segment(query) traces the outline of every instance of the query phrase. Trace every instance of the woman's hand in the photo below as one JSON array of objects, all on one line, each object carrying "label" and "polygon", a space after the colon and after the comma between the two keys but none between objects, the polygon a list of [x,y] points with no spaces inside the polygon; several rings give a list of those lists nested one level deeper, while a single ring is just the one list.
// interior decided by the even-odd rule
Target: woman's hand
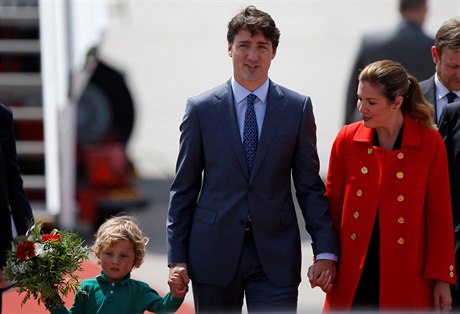
[{"label": "woman's hand", "polygon": [[450,312],[451,308],[452,299],[451,296],[449,284],[445,282],[441,281],[436,281],[433,294],[434,296],[434,302],[435,310],[438,312]]}]

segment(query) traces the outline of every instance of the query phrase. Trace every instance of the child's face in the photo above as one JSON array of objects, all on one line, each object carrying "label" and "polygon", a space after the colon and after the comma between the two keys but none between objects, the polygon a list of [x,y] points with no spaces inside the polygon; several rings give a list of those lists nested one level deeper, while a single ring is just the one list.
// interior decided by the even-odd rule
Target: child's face
[{"label": "child's face", "polygon": [[135,257],[134,247],[132,242],[128,240],[119,240],[114,243],[113,246],[103,248],[100,253],[100,259],[101,267],[104,273],[107,278],[113,281],[118,281],[124,278],[132,269],[134,265]]}]

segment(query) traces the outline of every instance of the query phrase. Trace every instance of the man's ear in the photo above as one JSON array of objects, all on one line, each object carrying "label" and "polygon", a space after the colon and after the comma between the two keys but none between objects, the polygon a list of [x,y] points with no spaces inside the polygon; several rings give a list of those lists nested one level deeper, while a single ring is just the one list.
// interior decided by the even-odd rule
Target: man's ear
[{"label": "man's ear", "polygon": [[432,46],[431,49],[433,62],[436,64],[438,63],[440,58],[439,56],[439,52],[438,52],[436,47],[434,46]]}]

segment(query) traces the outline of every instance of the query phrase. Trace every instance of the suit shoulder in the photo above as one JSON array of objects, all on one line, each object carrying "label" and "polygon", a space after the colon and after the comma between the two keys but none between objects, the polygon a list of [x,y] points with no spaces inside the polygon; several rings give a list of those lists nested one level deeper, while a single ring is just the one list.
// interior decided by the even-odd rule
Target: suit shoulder
[{"label": "suit shoulder", "polygon": [[284,96],[285,97],[289,100],[296,101],[304,103],[306,99],[309,99],[310,97],[280,85],[273,83],[273,87],[279,94]]},{"label": "suit shoulder", "polygon": [[432,87],[433,85],[434,87],[434,76],[431,77],[425,80],[419,82],[420,87],[424,92],[427,89]]},{"label": "suit shoulder", "polygon": [[222,84],[195,96],[190,96],[189,101],[197,104],[210,102],[211,101],[215,99],[219,99],[231,92],[231,87],[228,82],[223,84]]}]

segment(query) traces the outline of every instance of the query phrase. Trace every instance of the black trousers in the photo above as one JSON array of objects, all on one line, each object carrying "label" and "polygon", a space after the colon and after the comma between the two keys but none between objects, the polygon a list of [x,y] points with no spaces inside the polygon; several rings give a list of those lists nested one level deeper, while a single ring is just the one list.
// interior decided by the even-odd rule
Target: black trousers
[{"label": "black trousers", "polygon": [[246,298],[246,304],[249,313],[264,312],[291,313],[295,313],[297,309],[298,293],[298,285],[285,287],[279,287],[272,284],[269,280],[262,268],[256,249],[253,237],[251,231],[245,231],[245,239],[237,273],[232,282],[227,286],[222,287],[209,285],[192,281],[193,294],[196,313],[242,313],[243,299]]}]

